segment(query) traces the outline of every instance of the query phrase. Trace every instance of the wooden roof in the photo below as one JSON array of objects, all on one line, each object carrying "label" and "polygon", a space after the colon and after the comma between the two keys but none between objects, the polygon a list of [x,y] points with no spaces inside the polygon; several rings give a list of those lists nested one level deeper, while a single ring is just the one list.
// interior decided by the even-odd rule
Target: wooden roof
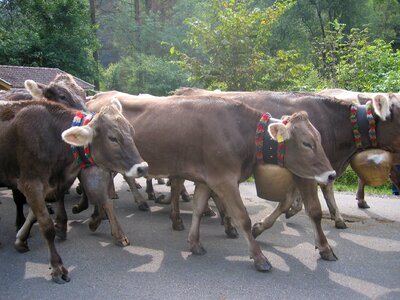
[{"label": "wooden roof", "polygon": [[[0,90],[2,86],[5,89],[17,89],[24,88],[24,82],[29,79],[47,85],[54,79],[56,75],[61,73],[66,74],[67,73],[57,68],[33,67],[18,66],[4,65],[0,65]],[[78,85],[82,87],[85,90],[93,90],[96,88],[91,84],[74,76],[73,76]]]}]

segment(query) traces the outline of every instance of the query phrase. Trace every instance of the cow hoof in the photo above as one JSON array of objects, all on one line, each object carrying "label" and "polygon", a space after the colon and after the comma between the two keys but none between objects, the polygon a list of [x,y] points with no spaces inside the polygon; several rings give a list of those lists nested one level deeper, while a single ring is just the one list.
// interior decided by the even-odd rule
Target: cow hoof
[{"label": "cow hoof", "polygon": [[252,227],[252,234],[254,238],[256,238],[263,232],[262,223],[255,223]]},{"label": "cow hoof", "polygon": [[138,205],[138,209],[141,211],[149,211],[150,209],[149,205],[145,202],[143,202]]},{"label": "cow hoof", "polygon": [[82,189],[79,183],[76,188],[76,193],[79,195],[83,194],[82,193]]},{"label": "cow hoof", "polygon": [[182,220],[177,220],[172,222],[172,227],[174,231],[183,231],[184,229],[184,225]]},{"label": "cow hoof", "polygon": [[182,192],[181,197],[184,202],[190,202],[191,199],[189,194],[186,192],[184,193],[183,194]]},{"label": "cow hoof", "polygon": [[129,239],[125,236],[121,238],[116,240],[116,243],[118,246],[125,247],[130,245]]},{"label": "cow hoof", "polygon": [[53,270],[52,275],[51,273],[52,279],[52,281],[58,284],[63,284],[70,281],[70,277],[68,276],[68,272],[62,265],[60,270]]},{"label": "cow hoof", "polygon": [[226,227],[225,232],[228,238],[234,239],[238,238],[239,235],[235,227],[229,227],[231,228],[227,228]]},{"label": "cow hoof", "polygon": [[14,244],[14,248],[20,253],[24,253],[30,251],[30,249],[29,249],[27,241],[24,241],[24,242],[20,240],[16,240]]},{"label": "cow hoof", "polygon": [[101,222],[101,219],[96,219],[98,220],[91,219],[89,222],[89,229],[93,232],[95,232],[99,226]]},{"label": "cow hoof", "polygon": [[261,259],[254,259],[254,265],[257,271],[262,272],[267,272],[271,270],[272,268],[272,266],[270,262],[264,257]]},{"label": "cow hoof", "polygon": [[55,227],[55,232],[57,237],[61,240],[66,240],[67,236],[66,230],[59,228]]},{"label": "cow hoof", "polygon": [[119,199],[119,197],[117,193],[114,193],[113,197],[112,195],[112,199]]},{"label": "cow hoof", "polygon": [[333,249],[328,249],[324,251],[320,251],[319,253],[322,259],[325,260],[330,261],[334,261],[338,260],[337,256],[336,256],[332,250]]},{"label": "cow hoof", "polygon": [[139,185],[139,183],[135,181],[135,185],[137,189],[141,189],[142,187],[140,183]]},{"label": "cow hoof", "polygon": [[210,217],[216,216],[216,213],[209,207],[203,212],[203,216]]},{"label": "cow hoof", "polygon": [[50,204],[46,204],[47,209],[49,214],[52,214],[50,215],[54,214],[54,211],[51,205]]},{"label": "cow hoof", "polygon": [[361,209],[367,209],[371,207],[367,204],[367,202],[365,201],[361,201],[363,202],[358,202],[358,207]]},{"label": "cow hoof", "polygon": [[339,229],[346,229],[347,227],[346,223],[342,220],[339,220],[335,221],[335,227]]},{"label": "cow hoof", "polygon": [[288,219],[292,217],[297,214],[297,213],[298,212],[293,209],[289,208],[285,213],[285,218]]},{"label": "cow hoof", "polygon": [[192,246],[190,250],[193,253],[191,254],[198,255],[203,255],[207,253],[207,252],[203,246],[199,244],[198,245]]},{"label": "cow hoof", "polygon": [[73,214],[77,214],[81,212],[82,210],[81,211],[78,205],[74,205],[72,208],[72,212]]}]

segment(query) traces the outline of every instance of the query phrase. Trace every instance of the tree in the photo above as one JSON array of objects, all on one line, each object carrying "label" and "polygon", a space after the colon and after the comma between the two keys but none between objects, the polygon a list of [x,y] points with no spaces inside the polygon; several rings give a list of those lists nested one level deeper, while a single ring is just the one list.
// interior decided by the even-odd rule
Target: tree
[{"label": "tree", "polygon": [[98,45],[93,26],[91,25],[88,2],[84,1],[64,0],[47,1],[39,0],[23,0],[13,1],[1,1],[0,36],[0,63],[32,66],[56,67],[91,81],[95,74],[93,54]]},{"label": "tree", "polygon": [[315,53],[321,62],[318,64],[321,68],[318,69],[322,77],[329,81],[331,87],[338,87],[350,90],[369,92],[391,92],[400,90],[400,51],[392,49],[392,43],[388,43],[381,39],[371,40],[367,29],[360,29],[352,28],[349,34],[344,33],[345,24],[341,24],[336,21],[332,23],[333,30],[327,31],[325,39],[320,42],[315,44]]},{"label": "tree", "polygon": [[226,0],[222,1],[212,0],[206,14],[201,18],[190,18],[185,21],[189,28],[185,42],[193,51],[185,51],[175,47],[171,47],[171,53],[178,57],[178,63],[191,74],[191,80],[203,84],[207,87],[234,90],[250,90],[255,88],[276,86],[276,81],[286,80],[286,76],[277,77],[275,71],[283,64],[287,66],[283,68],[288,72],[296,72],[296,68],[289,69],[289,65],[294,66],[292,62],[298,55],[294,52],[280,51],[276,57],[266,52],[268,48],[268,41],[271,35],[271,28],[283,14],[296,3],[290,0],[283,0],[277,1],[271,6],[262,9],[256,6],[254,1],[234,0]]}]

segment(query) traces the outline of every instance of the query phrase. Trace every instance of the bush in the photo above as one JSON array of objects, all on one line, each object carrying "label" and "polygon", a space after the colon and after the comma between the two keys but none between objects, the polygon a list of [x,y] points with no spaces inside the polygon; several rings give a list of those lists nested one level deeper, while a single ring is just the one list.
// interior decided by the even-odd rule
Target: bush
[{"label": "bush", "polygon": [[104,79],[104,88],[108,90],[113,89],[132,94],[146,93],[158,96],[167,95],[179,87],[187,85],[186,74],[178,68],[179,67],[161,58],[150,55],[140,55],[136,58],[130,57],[124,57],[116,64],[112,64],[105,70],[103,75]]}]

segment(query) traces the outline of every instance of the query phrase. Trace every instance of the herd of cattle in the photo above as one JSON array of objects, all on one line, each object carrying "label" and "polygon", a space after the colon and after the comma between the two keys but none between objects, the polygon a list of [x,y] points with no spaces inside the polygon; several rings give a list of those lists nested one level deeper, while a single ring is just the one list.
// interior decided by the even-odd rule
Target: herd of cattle
[{"label": "herd of cattle", "polygon": [[[55,236],[65,240],[67,229],[67,215],[64,205],[64,195],[78,177],[83,194],[81,203],[73,209],[76,214],[92,203],[96,207],[88,226],[94,231],[105,217],[109,219],[112,235],[118,244],[125,246],[130,244],[115,215],[111,199],[113,193],[113,174],[121,173],[129,185],[140,209],[149,209],[146,201],[138,191],[134,178],[144,176],[148,178],[169,177],[171,184],[171,219],[174,230],[184,229],[179,209],[179,196],[184,190],[184,180],[194,181],[193,212],[188,240],[192,254],[202,254],[206,252],[200,241],[200,221],[208,206],[208,201],[211,197],[218,208],[228,237],[237,237],[236,225],[242,230],[249,246],[250,255],[257,271],[268,271],[272,266],[262,252],[255,238],[271,226],[283,212],[289,217],[301,210],[303,203],[315,231],[315,245],[324,260],[337,260],[321,227],[322,212],[317,192],[317,184],[321,188],[336,228],[347,228],[336,204],[333,189],[334,177],[340,176],[360,149],[355,141],[355,127],[351,119],[353,109],[361,111],[367,99],[371,109],[368,122],[373,123],[374,147],[393,153],[394,163],[400,150],[400,98],[398,94],[361,94],[340,90],[332,90],[314,93],[272,92],[268,91],[246,92],[224,92],[182,88],[170,97],[136,96],[114,91],[99,93],[87,101],[85,93],[69,75],[59,75],[47,86],[29,80],[25,83],[26,91],[0,92],[0,185],[12,189],[17,209],[15,248],[22,253],[29,250],[27,241],[31,227],[36,220],[49,249],[52,280],[58,283],[69,282],[68,272],[54,245]],[[240,195],[238,185],[253,174],[257,174],[256,183],[263,192],[258,196],[278,203],[276,209],[268,216],[252,225]],[[55,221],[50,217],[46,201],[58,200]],[[368,206],[360,189],[358,204],[363,208]],[[25,219],[23,211],[24,202],[29,204],[29,213]],[[397,177],[393,168],[391,176],[394,181]],[[361,140],[371,138],[365,137],[361,131]]]}]

